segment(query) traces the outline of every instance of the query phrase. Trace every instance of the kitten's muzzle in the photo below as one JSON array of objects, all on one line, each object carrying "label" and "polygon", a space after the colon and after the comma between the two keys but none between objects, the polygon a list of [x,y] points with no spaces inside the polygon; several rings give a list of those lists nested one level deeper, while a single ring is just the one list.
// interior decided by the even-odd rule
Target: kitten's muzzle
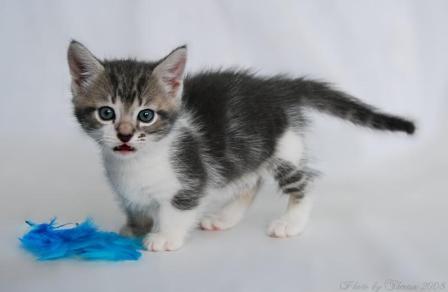
[{"label": "kitten's muzzle", "polygon": [[135,130],[132,124],[126,121],[124,121],[119,123],[116,129],[117,131],[117,136],[119,140],[125,143],[129,142],[131,139],[134,133],[134,129]]}]

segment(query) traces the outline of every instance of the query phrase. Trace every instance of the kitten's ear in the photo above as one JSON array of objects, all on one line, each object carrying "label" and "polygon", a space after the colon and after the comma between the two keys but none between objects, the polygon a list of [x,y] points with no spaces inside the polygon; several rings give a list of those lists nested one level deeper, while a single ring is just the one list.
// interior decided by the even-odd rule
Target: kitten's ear
[{"label": "kitten's ear", "polygon": [[76,90],[85,89],[104,69],[104,68],[100,61],[83,45],[77,41],[73,40],[69,45],[67,58],[73,83],[72,83]]},{"label": "kitten's ear", "polygon": [[180,97],[182,93],[184,73],[187,59],[187,48],[185,45],[175,49],[158,64],[155,68],[152,73],[157,79],[163,87],[166,93],[172,97]]}]

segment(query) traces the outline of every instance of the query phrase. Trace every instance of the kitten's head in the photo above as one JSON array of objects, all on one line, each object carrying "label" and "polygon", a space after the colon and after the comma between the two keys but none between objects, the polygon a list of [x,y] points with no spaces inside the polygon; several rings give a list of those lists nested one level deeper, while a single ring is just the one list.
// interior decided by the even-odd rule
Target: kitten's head
[{"label": "kitten's head", "polygon": [[78,42],[71,41],[68,51],[68,60],[72,81],[71,85],[75,115],[83,129],[107,151],[123,157],[127,157],[144,149],[167,135],[175,122],[181,101],[184,72],[187,55],[187,50],[185,46],[173,50],[168,56],[157,62],[140,62],[133,60],[99,60],[84,46]]}]

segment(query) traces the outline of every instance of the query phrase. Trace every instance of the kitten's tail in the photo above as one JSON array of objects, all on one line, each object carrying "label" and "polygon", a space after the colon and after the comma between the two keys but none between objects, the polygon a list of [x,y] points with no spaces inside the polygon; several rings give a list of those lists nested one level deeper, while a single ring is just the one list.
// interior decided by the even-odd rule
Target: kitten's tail
[{"label": "kitten's tail", "polygon": [[333,89],[330,85],[326,83],[300,79],[295,85],[295,89],[300,92],[302,104],[304,105],[349,121],[355,124],[379,130],[398,131],[405,132],[410,135],[415,132],[415,127],[414,123],[406,119],[396,116],[383,113],[371,106],[349,95],[337,90]]}]

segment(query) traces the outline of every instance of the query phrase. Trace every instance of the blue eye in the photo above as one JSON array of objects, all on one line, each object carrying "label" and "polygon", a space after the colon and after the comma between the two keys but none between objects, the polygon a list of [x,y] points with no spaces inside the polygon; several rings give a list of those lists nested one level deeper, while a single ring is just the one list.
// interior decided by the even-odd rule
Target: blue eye
[{"label": "blue eye", "polygon": [[109,121],[115,119],[115,114],[114,110],[110,107],[106,106],[102,107],[101,106],[98,110],[99,117],[103,120],[105,121]]},{"label": "blue eye", "polygon": [[145,110],[141,110],[138,114],[138,120],[144,123],[149,123],[154,119],[155,115],[154,111],[149,109],[143,109]]}]

